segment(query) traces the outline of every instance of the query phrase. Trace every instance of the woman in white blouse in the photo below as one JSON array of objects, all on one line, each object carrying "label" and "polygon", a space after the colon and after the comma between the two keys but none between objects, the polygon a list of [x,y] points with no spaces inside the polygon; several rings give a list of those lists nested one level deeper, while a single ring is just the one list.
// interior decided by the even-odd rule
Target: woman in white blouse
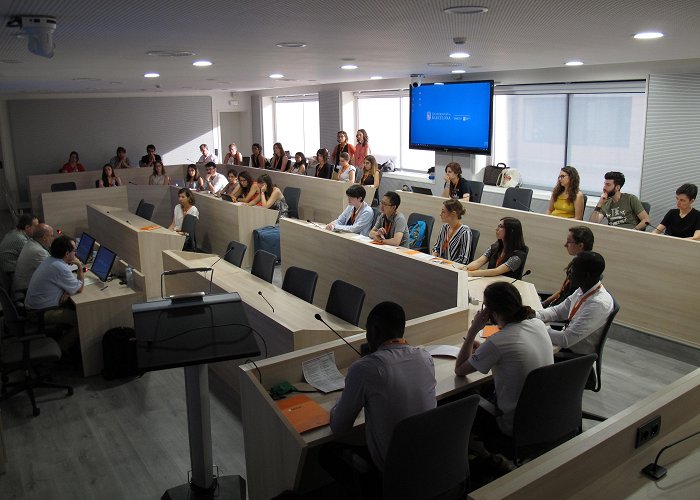
[{"label": "woman in white blouse", "polygon": [[192,215],[198,219],[199,215],[198,209],[195,206],[195,201],[190,189],[183,188],[178,191],[178,199],[179,203],[174,207],[174,217],[169,229],[179,232],[181,231],[183,221],[185,215]]}]

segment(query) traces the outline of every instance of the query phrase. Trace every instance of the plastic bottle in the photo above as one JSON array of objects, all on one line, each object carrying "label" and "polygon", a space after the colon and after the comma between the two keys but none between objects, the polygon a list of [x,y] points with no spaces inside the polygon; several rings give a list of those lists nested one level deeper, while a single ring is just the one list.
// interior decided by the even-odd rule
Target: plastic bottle
[{"label": "plastic bottle", "polygon": [[126,283],[129,288],[133,289],[134,284],[133,271],[132,267],[130,265],[126,267],[125,274],[125,279]]}]

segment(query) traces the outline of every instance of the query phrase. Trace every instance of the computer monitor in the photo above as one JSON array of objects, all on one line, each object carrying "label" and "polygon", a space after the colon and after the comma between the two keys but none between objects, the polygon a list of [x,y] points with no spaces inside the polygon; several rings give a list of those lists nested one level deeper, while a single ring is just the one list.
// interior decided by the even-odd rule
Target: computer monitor
[{"label": "computer monitor", "polygon": [[116,258],[116,254],[103,245],[98,250],[98,251],[91,268],[92,273],[96,275],[101,281],[105,282],[109,276],[114,262]]},{"label": "computer monitor", "polygon": [[201,296],[187,300],[167,299],[132,305],[136,343],[138,368],[142,371],[149,371],[258,356],[260,352],[247,318],[240,296],[236,292]]},{"label": "computer monitor", "polygon": [[87,263],[88,258],[91,256],[95,242],[95,240],[92,236],[87,233],[83,232],[80,238],[80,241],[76,250],[76,256],[83,264]]}]

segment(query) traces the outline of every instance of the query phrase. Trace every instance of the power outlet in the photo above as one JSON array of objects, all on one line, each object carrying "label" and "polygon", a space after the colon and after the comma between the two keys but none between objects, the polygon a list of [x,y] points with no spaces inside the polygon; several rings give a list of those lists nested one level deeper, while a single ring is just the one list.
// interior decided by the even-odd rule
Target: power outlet
[{"label": "power outlet", "polygon": [[652,420],[644,424],[637,428],[635,448],[638,448],[652,439],[660,434],[661,418],[662,417],[658,416]]}]

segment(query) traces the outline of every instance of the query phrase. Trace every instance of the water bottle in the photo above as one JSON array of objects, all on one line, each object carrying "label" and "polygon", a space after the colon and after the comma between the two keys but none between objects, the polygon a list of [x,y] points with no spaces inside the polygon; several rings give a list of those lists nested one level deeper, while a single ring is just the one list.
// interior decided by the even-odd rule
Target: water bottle
[{"label": "water bottle", "polygon": [[125,271],[125,280],[128,287],[132,289],[134,284],[133,271],[132,266],[128,265]]}]

